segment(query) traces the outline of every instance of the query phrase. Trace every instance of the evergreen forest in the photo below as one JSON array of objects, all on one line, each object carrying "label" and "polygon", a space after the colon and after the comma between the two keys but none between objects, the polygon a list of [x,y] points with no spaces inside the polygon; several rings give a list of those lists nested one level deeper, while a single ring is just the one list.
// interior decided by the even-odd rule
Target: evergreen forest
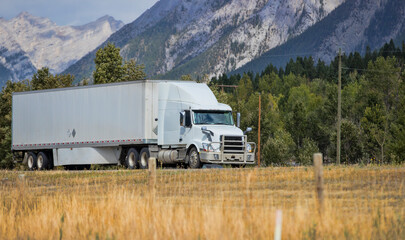
[{"label": "evergreen forest", "polygon": [[[248,134],[248,140],[258,142],[259,94],[261,99],[261,165],[304,165],[312,163],[312,153],[322,152],[326,162],[336,163],[338,90],[338,70],[339,58],[337,57],[329,64],[319,60],[315,62],[312,57],[299,57],[288,62],[285,68],[277,68],[270,64],[260,73],[247,72],[243,74],[228,75],[224,74],[217,78],[212,78],[209,84],[220,102],[228,103],[235,112],[240,112],[242,116],[241,128],[252,127],[253,131]],[[365,55],[361,56],[358,52],[342,54],[342,86],[341,163],[349,164],[388,163],[400,163],[405,161],[405,85],[404,81],[405,43],[399,48],[391,41],[378,50],[372,51],[368,47]]]}]

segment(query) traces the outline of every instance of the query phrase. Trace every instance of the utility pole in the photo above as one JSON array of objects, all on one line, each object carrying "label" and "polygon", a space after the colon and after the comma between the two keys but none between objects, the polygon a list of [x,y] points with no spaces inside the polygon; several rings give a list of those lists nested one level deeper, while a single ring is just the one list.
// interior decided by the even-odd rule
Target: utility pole
[{"label": "utility pole", "polygon": [[259,112],[258,125],[258,166],[259,168],[261,164],[260,161],[260,138],[261,122],[261,93],[259,93],[259,110],[258,108]]},{"label": "utility pole", "polygon": [[339,55],[338,74],[338,96],[337,123],[337,157],[336,162],[339,166],[340,163],[341,155],[341,73],[342,69],[341,56],[341,50],[339,47]]}]

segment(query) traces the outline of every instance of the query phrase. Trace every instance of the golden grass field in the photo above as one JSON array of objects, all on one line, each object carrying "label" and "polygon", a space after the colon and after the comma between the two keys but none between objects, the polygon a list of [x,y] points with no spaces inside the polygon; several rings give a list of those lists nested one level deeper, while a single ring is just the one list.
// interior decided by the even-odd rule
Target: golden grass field
[{"label": "golden grass field", "polygon": [[273,239],[275,227],[276,210],[282,210],[282,239],[405,239],[405,166],[324,166],[325,202],[322,212],[318,211],[315,195],[314,174],[312,167],[290,167],[230,169],[176,170],[157,170],[156,187],[154,191],[149,187],[148,172],[139,170],[91,171],[57,171],[33,172],[0,171],[0,239],[233,239]]}]

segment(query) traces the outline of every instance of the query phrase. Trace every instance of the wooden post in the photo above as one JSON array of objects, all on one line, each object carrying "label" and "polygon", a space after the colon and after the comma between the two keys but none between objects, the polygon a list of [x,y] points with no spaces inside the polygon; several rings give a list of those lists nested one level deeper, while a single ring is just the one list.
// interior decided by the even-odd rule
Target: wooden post
[{"label": "wooden post", "polygon": [[274,240],[281,240],[282,238],[281,239],[282,233],[282,210],[277,210],[276,215],[276,224],[275,229]]},{"label": "wooden post", "polygon": [[342,67],[341,58],[341,49],[339,49],[339,53],[338,74],[338,97],[337,122],[337,155],[336,164],[340,165],[341,151],[341,71]]},{"label": "wooden post", "polygon": [[322,153],[317,153],[313,155],[314,160],[314,164],[315,176],[316,188],[317,196],[318,208],[320,214],[322,212],[324,199],[323,192],[324,188],[323,183],[323,166]]},{"label": "wooden post", "polygon": [[259,104],[258,115],[259,113],[258,122],[258,167],[262,166],[261,165],[260,159],[261,161],[260,154],[261,156],[260,149],[261,151],[260,144],[261,126],[261,95],[259,92]]}]

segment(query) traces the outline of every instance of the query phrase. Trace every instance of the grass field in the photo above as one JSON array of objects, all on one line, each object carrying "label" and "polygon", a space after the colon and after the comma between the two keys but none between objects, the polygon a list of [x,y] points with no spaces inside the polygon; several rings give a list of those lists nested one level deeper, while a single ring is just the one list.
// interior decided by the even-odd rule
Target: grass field
[{"label": "grass field", "polygon": [[275,227],[276,210],[282,210],[282,239],[405,239],[405,166],[325,166],[324,170],[325,194],[325,205],[320,213],[316,202],[313,169],[309,167],[183,170],[157,170],[156,188],[150,188],[147,171],[63,171],[29,172],[0,171],[0,239],[273,239]]}]

